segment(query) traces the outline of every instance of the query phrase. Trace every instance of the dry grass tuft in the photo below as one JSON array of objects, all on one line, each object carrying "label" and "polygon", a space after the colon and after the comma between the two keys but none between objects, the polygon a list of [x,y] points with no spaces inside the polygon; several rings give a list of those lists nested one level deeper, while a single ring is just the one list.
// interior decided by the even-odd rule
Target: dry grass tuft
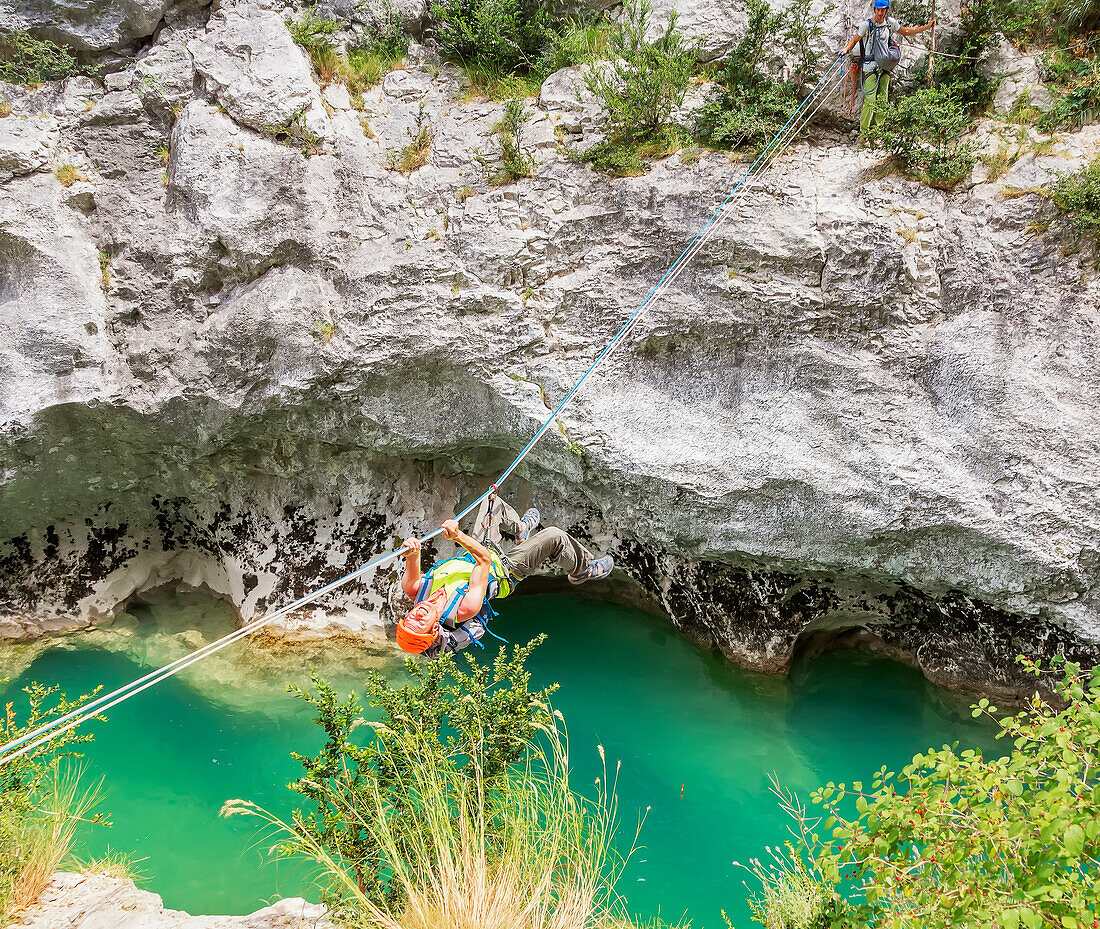
[{"label": "dry grass tuft", "polygon": [[33,905],[48,884],[53,874],[71,854],[78,824],[87,820],[100,798],[102,779],[89,787],[81,787],[82,769],[76,766],[52,773],[41,796],[36,816],[25,825],[19,838],[18,858],[22,860],[22,865],[16,877],[5,909],[8,916],[13,916]]},{"label": "dry grass tuft", "polygon": [[142,870],[138,866],[145,858],[139,859],[128,853],[109,850],[101,858],[86,860],[75,860],[81,873],[102,875],[121,880],[127,880],[138,882],[144,879]]},{"label": "dry grass tuft", "polygon": [[68,188],[78,181],[87,180],[87,178],[81,171],[71,164],[61,164],[55,170],[55,174],[62,186]]},{"label": "dry grass tuft", "polygon": [[526,763],[513,768],[505,778],[489,780],[478,771],[461,773],[439,769],[428,749],[402,774],[402,790],[412,799],[418,822],[415,829],[393,818],[381,793],[375,793],[373,811],[340,810],[344,816],[353,815],[392,867],[391,885],[402,904],[383,907],[360,891],[354,875],[304,829],[284,821],[246,801],[229,801],[222,813],[258,816],[278,831],[291,834],[296,845],[305,849],[366,922],[384,929],[591,929],[599,927],[635,928],[613,886],[634,849],[620,857],[612,846],[618,820],[614,781],[604,776],[597,784],[597,799],[583,798],[570,787],[567,748],[557,727],[546,732],[548,749],[530,747]]}]

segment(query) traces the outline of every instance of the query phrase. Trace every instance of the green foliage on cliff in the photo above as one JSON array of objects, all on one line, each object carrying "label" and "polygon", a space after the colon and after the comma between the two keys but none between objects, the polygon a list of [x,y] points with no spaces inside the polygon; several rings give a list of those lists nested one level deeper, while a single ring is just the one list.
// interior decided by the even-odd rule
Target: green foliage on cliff
[{"label": "green foliage on cliff", "polygon": [[[800,0],[784,10],[775,11],[766,0],[748,0],[748,18],[745,33],[726,65],[717,76],[715,89],[696,116],[695,132],[701,141],[712,148],[732,149],[763,145],[775,135],[792,114],[807,82],[816,79],[819,71],[810,52],[811,42],[823,34],[825,16],[835,8],[831,4],[817,11],[805,0]],[[762,69],[765,59],[777,51],[786,51],[795,58],[795,68],[791,81],[775,82]]]},{"label": "green foliage on cliff", "polygon": [[606,140],[589,149],[583,157],[598,168],[614,175],[638,173],[644,159],[669,153],[678,147],[685,133],[668,122],[673,110],[682,104],[688,84],[697,66],[698,57],[695,45],[687,42],[678,29],[675,12],[669,13],[663,29],[651,40],[646,37],[650,32],[651,5],[649,0],[626,0],[622,17],[610,30],[607,49],[608,61],[592,69],[587,76],[588,87],[600,100],[608,114]]},{"label": "green foliage on cliff", "polygon": [[[96,802],[98,788],[80,789],[78,772],[63,769],[63,761],[77,756],[72,747],[91,739],[90,735],[71,730],[52,741],[0,766],[0,922],[6,923],[13,914],[34,901],[52,874],[71,849],[75,824],[86,818]],[[26,688],[30,709],[24,721],[18,721],[13,705],[7,704],[0,722],[0,743],[7,744],[54,718],[69,713],[89,697],[71,703],[57,688],[33,684]]]},{"label": "green foliage on cliff", "polygon": [[460,65],[465,72],[471,89],[495,99],[534,95],[548,75],[562,68],[592,61],[601,56],[606,48],[607,20],[601,15],[582,17],[562,14],[555,6],[532,0],[433,0],[430,7],[435,38],[444,57]]},{"label": "green foliage on cliff", "polygon": [[50,41],[36,38],[25,31],[0,29],[0,80],[15,84],[36,85],[48,81],[61,80],[84,71],[69,49]]},{"label": "green foliage on cliff", "polygon": [[464,62],[474,62],[504,72],[531,69],[543,50],[551,23],[543,5],[535,0],[435,0],[430,7],[438,42],[443,53]]},{"label": "green foliage on cliff", "polygon": [[516,98],[506,104],[504,114],[494,128],[498,149],[494,156],[478,156],[489,183],[495,185],[509,184],[531,175],[536,166],[535,159],[529,155],[523,144],[523,129],[531,117],[525,110],[523,100]]},{"label": "green foliage on cliff", "polygon": [[354,101],[367,89],[376,84],[397,65],[408,51],[409,41],[399,16],[388,0],[374,8],[362,10],[368,21],[366,29],[354,39],[354,44],[343,54],[335,43],[335,35],[348,25],[344,21],[319,16],[315,6],[308,9],[299,20],[288,20],[287,27],[295,41],[307,54],[319,79],[326,85],[335,81],[345,84]]},{"label": "green foliage on cliff", "polygon": [[[1092,929],[1100,917],[1097,870],[1100,859],[1100,671],[1089,674],[1073,663],[1058,662],[1052,671],[1042,672],[1034,662],[1020,659],[1031,674],[1054,673],[1060,678],[1050,701],[1034,696],[1024,711],[1004,717],[985,699],[973,706],[973,714],[994,720],[1011,751],[993,760],[976,751],[948,747],[918,755],[900,773],[879,769],[868,788],[861,783],[828,785],[814,794],[814,802],[823,808],[823,818],[812,821],[796,804],[792,809],[799,826],[790,850],[795,860],[777,868],[784,895],[796,892],[801,873],[811,874],[814,893],[826,893],[835,909],[827,926],[945,929],[967,926],[997,926],[1006,929]],[[758,899],[768,902],[767,884]],[[794,922],[768,924],[794,927]]]},{"label": "green foliage on cliff", "polygon": [[1100,239],[1100,156],[1096,156],[1092,162],[1077,172],[1062,174],[1049,190],[1049,195],[1056,205],[1067,214],[1071,223],[1078,231]]},{"label": "green foliage on cliff", "polygon": [[976,162],[976,146],[965,137],[972,127],[972,118],[958,93],[951,87],[935,85],[930,87],[921,87],[903,95],[886,110],[881,124],[871,129],[867,137],[899,160],[906,172],[935,187],[950,188],[968,175]]}]

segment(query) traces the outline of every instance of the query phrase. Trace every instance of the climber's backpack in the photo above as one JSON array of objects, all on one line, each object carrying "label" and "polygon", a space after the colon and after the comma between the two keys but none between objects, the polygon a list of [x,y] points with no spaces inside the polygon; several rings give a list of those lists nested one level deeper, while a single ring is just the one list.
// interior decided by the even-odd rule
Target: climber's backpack
[{"label": "climber's backpack", "polygon": [[883,22],[882,27],[886,32],[886,39],[880,33],[880,27],[871,19],[867,19],[868,35],[860,38],[860,57],[863,64],[863,71],[877,70],[888,73],[893,72],[900,60],[901,53],[899,44],[894,40],[887,24]]}]

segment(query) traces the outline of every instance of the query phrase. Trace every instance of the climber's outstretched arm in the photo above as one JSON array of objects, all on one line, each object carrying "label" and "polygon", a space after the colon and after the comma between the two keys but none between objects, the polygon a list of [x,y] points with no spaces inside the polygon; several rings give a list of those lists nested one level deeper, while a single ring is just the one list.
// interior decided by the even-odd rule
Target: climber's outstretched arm
[{"label": "climber's outstretched arm", "polygon": [[487,592],[492,558],[489,549],[475,539],[460,530],[455,520],[448,520],[442,526],[445,537],[466,549],[475,558],[475,565],[471,573],[468,589],[458,606],[455,618],[456,623],[462,623],[481,612]]}]

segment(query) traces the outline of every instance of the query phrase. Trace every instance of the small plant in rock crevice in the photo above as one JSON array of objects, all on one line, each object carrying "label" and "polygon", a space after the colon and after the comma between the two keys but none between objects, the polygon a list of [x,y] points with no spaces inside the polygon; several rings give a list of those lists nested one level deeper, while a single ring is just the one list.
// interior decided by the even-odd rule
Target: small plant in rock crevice
[{"label": "small plant in rock crevice", "polygon": [[71,164],[66,163],[57,166],[55,170],[55,175],[60,183],[66,188],[70,187],[77,182],[87,180],[87,177],[78,168]]},{"label": "small plant in rock crevice", "polygon": [[513,99],[506,104],[505,111],[501,119],[493,129],[499,145],[499,151],[495,159],[483,157],[479,159],[486,174],[486,179],[490,184],[499,185],[508,184],[531,175],[536,166],[535,160],[524,151],[522,137],[524,125],[530,120],[530,115],[525,111],[523,99]]},{"label": "small plant in rock crevice", "polygon": [[327,345],[332,341],[338,331],[338,327],[336,323],[328,320],[320,320],[314,323],[314,335],[322,345]]},{"label": "small plant in rock crevice", "polygon": [[434,129],[423,103],[421,104],[415,119],[414,127],[405,130],[410,141],[399,150],[389,150],[388,155],[388,167],[401,173],[407,175],[424,166],[429,158],[431,146],[434,139]]},{"label": "small plant in rock crevice", "polygon": [[300,113],[282,126],[269,126],[262,133],[282,145],[296,149],[306,157],[310,157],[322,151],[325,140],[317,133],[307,126],[304,114]]}]

